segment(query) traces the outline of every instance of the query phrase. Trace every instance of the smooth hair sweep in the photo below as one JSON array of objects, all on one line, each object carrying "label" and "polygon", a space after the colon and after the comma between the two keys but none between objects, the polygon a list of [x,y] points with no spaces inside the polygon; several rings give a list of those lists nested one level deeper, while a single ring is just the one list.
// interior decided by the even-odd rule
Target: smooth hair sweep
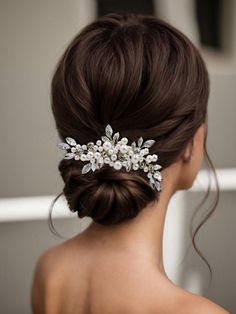
[{"label": "smooth hair sweep", "polygon": [[[184,34],[166,22],[154,16],[137,14],[120,14],[110,13],[99,18],[82,29],[69,44],[56,66],[51,85],[51,106],[59,136],[62,141],[69,135],[81,144],[99,139],[108,123],[123,136],[128,138],[130,142],[135,141],[142,136],[144,140],[151,138],[157,142],[150,148],[150,154],[157,153],[163,169],[175,162],[200,126],[207,121],[207,108],[209,92],[209,78],[206,66],[197,48]],[[59,194],[53,202],[51,209],[58,198],[64,193],[67,200],[69,208],[81,218],[86,216],[103,225],[122,223],[125,219],[132,219],[148,204],[158,199],[160,192],[154,191],[149,185],[145,173],[137,171],[126,172],[125,167],[118,171],[107,165],[93,173],[81,174],[84,161],[61,159],[59,166],[59,170],[65,184],[63,192]],[[211,210],[196,229],[191,241],[199,255],[204,259],[211,271],[209,264],[196,247],[194,239],[197,231],[212,213],[217,205],[219,197],[219,189],[214,167],[206,149],[207,131],[204,143],[204,156],[214,174],[217,185],[217,198]],[[198,208],[205,202],[209,193],[209,189]],[[49,224],[54,231],[50,212]]]}]

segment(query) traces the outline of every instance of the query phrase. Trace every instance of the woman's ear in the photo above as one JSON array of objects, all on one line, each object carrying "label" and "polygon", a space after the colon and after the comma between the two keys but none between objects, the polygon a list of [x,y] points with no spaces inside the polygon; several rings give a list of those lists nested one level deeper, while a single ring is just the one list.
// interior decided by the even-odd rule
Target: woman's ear
[{"label": "woman's ear", "polygon": [[204,139],[206,135],[207,129],[207,124],[205,123],[199,127],[190,141],[187,145],[182,155],[182,159],[184,162],[188,162],[194,157],[196,157],[196,159],[202,159],[202,153],[203,149]]},{"label": "woman's ear", "polygon": [[193,137],[190,142],[187,145],[182,155],[182,158],[184,162],[190,162],[192,158],[193,149],[194,139]]},{"label": "woman's ear", "polygon": [[200,169],[204,154],[204,125],[200,126],[191,139],[188,143],[183,151],[181,155],[180,172],[179,185],[179,189],[187,189],[191,187]]}]

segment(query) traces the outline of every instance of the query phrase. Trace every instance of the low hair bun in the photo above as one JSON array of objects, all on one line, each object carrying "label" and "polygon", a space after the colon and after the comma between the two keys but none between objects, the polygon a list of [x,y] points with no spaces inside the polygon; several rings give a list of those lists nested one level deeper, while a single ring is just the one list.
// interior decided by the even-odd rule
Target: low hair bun
[{"label": "low hair bun", "polygon": [[59,165],[59,170],[65,183],[63,191],[69,207],[71,211],[76,212],[81,219],[86,216],[91,218],[95,221],[104,225],[121,223],[123,221],[134,217],[149,203],[157,199],[159,193],[151,188],[147,179],[143,177],[143,174],[136,171],[127,172],[125,169],[117,170],[107,165],[98,170],[84,174],[80,173],[84,163],[80,165],[80,162],[71,160],[62,160]]}]

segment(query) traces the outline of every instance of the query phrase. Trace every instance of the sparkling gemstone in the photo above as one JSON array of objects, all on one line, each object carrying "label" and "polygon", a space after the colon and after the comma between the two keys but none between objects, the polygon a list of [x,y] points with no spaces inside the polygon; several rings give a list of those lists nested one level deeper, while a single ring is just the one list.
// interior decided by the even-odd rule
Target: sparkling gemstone
[{"label": "sparkling gemstone", "polygon": [[97,165],[94,163],[92,163],[92,167],[91,167],[94,172],[97,168]]},{"label": "sparkling gemstone", "polygon": [[139,148],[141,145],[142,147],[143,139],[141,136],[138,140],[138,144]]},{"label": "sparkling gemstone", "polygon": [[102,145],[102,141],[101,140],[97,140],[96,143],[99,147],[100,146]]},{"label": "sparkling gemstone", "polygon": [[70,159],[74,158],[75,154],[73,153],[67,153],[64,158],[65,159]]},{"label": "sparkling gemstone", "polygon": [[74,159],[77,160],[81,159],[80,158],[80,156],[79,155],[75,155]]},{"label": "sparkling gemstone", "polygon": [[162,179],[162,177],[160,173],[159,172],[155,172],[157,173],[154,173],[154,177],[157,179],[159,180],[157,181],[161,181]]},{"label": "sparkling gemstone", "polygon": [[71,150],[71,152],[76,152],[78,150],[74,147],[72,147]]},{"label": "sparkling gemstone", "polygon": [[113,132],[112,128],[110,124],[108,124],[105,129],[105,132],[108,137],[111,137],[113,133]]},{"label": "sparkling gemstone", "polygon": [[83,150],[86,150],[87,149],[87,145],[83,144],[82,147]]},{"label": "sparkling gemstone", "polygon": [[102,152],[103,150],[103,146],[99,146],[98,149],[98,151]]},{"label": "sparkling gemstone", "polygon": [[154,168],[156,170],[158,170],[162,168],[162,166],[160,165],[155,165]]},{"label": "sparkling gemstone", "polygon": [[149,168],[146,166],[142,169],[144,169],[144,172],[148,172]]},{"label": "sparkling gemstone", "polygon": [[65,150],[66,149],[70,149],[70,146],[66,143],[60,143],[59,142],[58,147]]},{"label": "sparkling gemstone", "polygon": [[76,141],[72,138],[70,137],[66,137],[66,141],[69,145],[74,146],[76,145]]},{"label": "sparkling gemstone", "polygon": [[92,167],[91,163],[84,165],[82,169],[82,174],[85,174],[91,170],[91,165]]},{"label": "sparkling gemstone", "polygon": [[157,182],[159,181],[155,182],[155,186],[158,191],[161,191],[161,186],[159,182]]},{"label": "sparkling gemstone", "polygon": [[111,156],[114,152],[114,151],[111,147],[111,150],[110,148],[108,152]]}]

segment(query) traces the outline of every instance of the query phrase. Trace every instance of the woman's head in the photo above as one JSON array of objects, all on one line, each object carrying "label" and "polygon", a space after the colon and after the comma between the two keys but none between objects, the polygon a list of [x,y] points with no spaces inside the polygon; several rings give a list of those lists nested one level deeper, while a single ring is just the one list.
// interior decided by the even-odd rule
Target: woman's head
[{"label": "woman's head", "polygon": [[[191,186],[202,161],[209,90],[209,79],[205,64],[198,50],[186,36],[172,26],[154,16],[109,14],[98,19],[81,30],[70,43],[58,63],[52,81],[52,108],[60,138],[64,140],[68,135],[81,144],[99,139],[104,133],[104,128],[108,123],[115,130],[120,132],[121,137],[127,137],[130,142],[135,141],[141,136],[145,139],[153,139],[157,142],[149,149],[151,154],[156,153],[159,157],[158,161],[163,170],[173,164],[180,158],[187,158],[192,152],[194,162],[187,172],[183,173],[179,187],[186,188]],[[77,212],[79,217],[90,216],[97,222],[104,224],[120,223],[126,219],[135,217],[145,206],[154,201],[158,201],[159,193],[151,188],[145,174],[141,170],[126,172],[125,167],[118,171],[108,166],[84,175],[80,172],[85,163],[73,159],[69,160],[63,159],[58,166],[65,184],[63,191],[67,199],[70,209]]]}]

